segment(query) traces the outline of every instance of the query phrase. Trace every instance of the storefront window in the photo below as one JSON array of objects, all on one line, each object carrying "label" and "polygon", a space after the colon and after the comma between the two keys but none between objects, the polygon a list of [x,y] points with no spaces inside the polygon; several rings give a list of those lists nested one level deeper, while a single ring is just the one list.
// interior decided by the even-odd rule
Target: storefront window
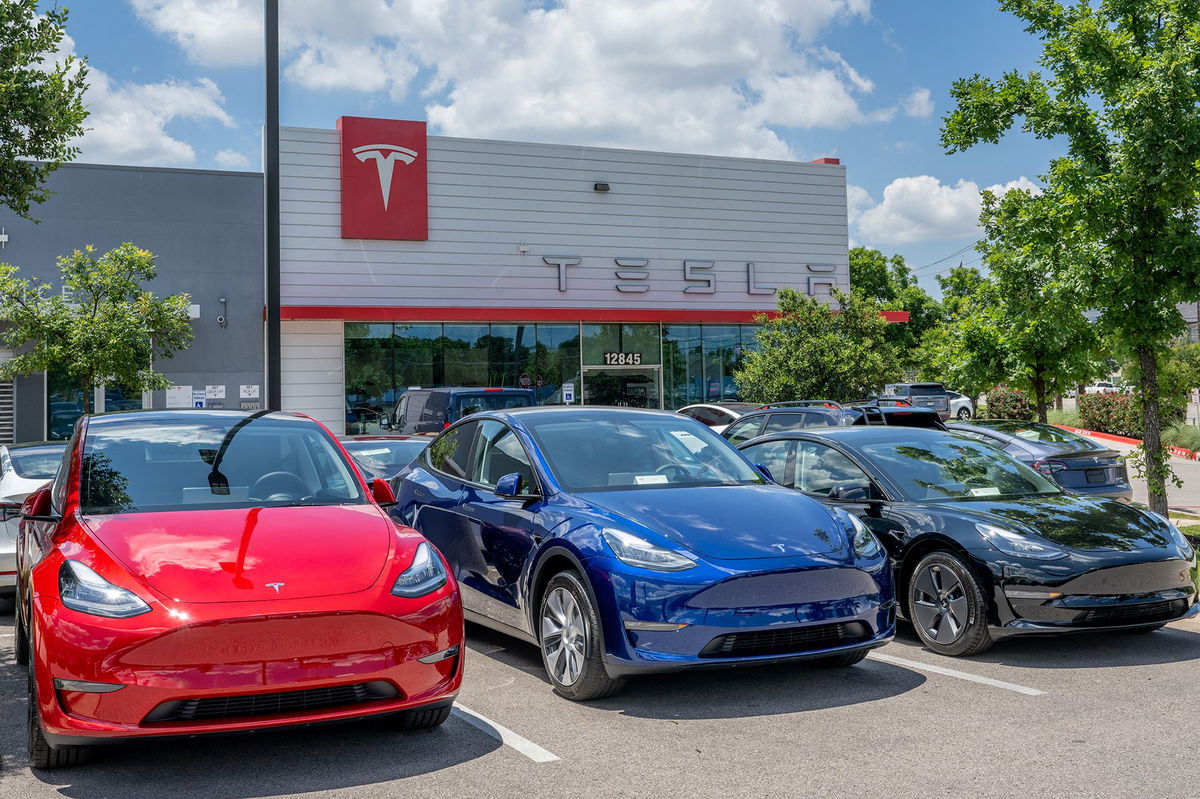
[{"label": "storefront window", "polygon": [[703,367],[700,325],[664,325],[662,346],[664,363],[664,381],[665,408],[679,408],[702,401]]},{"label": "storefront window", "polygon": [[392,334],[393,359],[395,372],[394,382],[395,396],[390,399],[393,404],[400,394],[409,387],[426,387],[440,384],[438,376],[440,349],[439,343],[442,336],[442,324],[395,324]]},{"label": "storefront window", "polygon": [[346,323],[345,330],[346,429],[348,433],[377,432],[380,428],[380,415],[389,409],[394,393],[392,324]]},{"label": "storefront window", "polygon": [[489,373],[490,335],[489,325],[443,325],[443,370],[442,381],[444,385],[452,386],[483,387],[488,385]]},{"label": "storefront window", "polygon": [[540,404],[563,404],[561,386],[568,382],[575,387],[576,403],[580,402],[581,392],[579,325],[575,324],[537,324],[536,329],[536,341],[525,369],[530,376]]},{"label": "storefront window", "polygon": [[658,324],[583,324],[582,328],[583,340],[583,364],[590,366],[635,366],[656,365],[661,362],[660,337],[660,328]]}]

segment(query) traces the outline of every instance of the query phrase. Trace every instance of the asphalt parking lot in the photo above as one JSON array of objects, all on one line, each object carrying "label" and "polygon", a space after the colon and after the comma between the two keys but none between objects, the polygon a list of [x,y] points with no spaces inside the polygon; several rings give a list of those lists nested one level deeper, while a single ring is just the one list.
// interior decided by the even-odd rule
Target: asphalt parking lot
[{"label": "asphalt parking lot", "polygon": [[25,672],[12,661],[12,616],[0,617],[0,797],[257,797],[732,796],[777,797],[851,795],[872,797],[1011,796],[1181,797],[1195,794],[1198,773],[1192,727],[1200,700],[1200,622],[1179,623],[1152,634],[1094,634],[1006,642],[971,660],[942,658],[922,649],[911,629],[859,666],[832,672],[795,665],[641,678],[610,700],[576,705],[551,694],[535,648],[471,626],[467,676],[457,714],[435,731],[399,734],[375,721],[211,739],[162,741],[107,748],[84,768],[33,773],[25,763]]}]

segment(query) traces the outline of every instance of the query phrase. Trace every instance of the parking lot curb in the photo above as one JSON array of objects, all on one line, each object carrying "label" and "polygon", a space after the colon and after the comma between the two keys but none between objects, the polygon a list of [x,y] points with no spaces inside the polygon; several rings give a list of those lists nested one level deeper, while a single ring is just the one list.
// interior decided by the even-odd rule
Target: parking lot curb
[{"label": "parking lot curb", "polygon": [[[1140,447],[1144,442],[1139,439],[1058,424],[1053,426],[1081,435]],[[1173,456],[1191,460],[1200,460],[1200,452],[1173,446],[1165,447]]]}]

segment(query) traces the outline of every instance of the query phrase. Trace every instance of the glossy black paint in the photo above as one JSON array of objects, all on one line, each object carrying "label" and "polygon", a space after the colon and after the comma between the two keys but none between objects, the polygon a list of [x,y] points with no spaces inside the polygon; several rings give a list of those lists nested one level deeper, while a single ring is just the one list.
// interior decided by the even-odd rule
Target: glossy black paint
[{"label": "glossy black paint", "polygon": [[[1020,634],[1145,627],[1200,614],[1196,593],[1196,552],[1179,541],[1166,521],[1139,508],[1109,498],[1079,496],[1067,492],[1010,499],[906,500],[895,481],[861,450],[861,446],[888,443],[908,445],[954,436],[941,431],[884,427],[818,429],[760,437],[738,446],[752,460],[757,460],[755,449],[771,442],[815,442],[829,447],[851,459],[872,481],[870,497],[845,500],[809,493],[823,503],[855,513],[884,543],[893,566],[901,609],[907,613],[908,581],[917,562],[935,549],[957,553],[969,566],[989,600],[989,624],[994,638]],[[992,546],[975,525],[991,525],[1053,541],[1068,553],[1059,560],[1041,560],[1008,554]],[[1062,597],[1044,600],[1009,597],[1023,590],[1061,591]]]}]

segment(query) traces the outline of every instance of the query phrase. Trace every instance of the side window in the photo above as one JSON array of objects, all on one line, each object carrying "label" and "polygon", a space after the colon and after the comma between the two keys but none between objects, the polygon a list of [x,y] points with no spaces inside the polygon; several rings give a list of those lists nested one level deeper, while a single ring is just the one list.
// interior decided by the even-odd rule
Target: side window
[{"label": "side window", "polygon": [[959,429],[955,429],[951,431],[957,435],[987,444],[997,448],[1003,448],[1003,443],[986,435],[970,431]]},{"label": "side window", "polygon": [[73,451],[75,442],[73,438],[68,444],[59,464],[51,486],[51,499],[52,509],[57,513],[61,513],[65,507],[66,486],[69,475],[70,456]]},{"label": "side window", "polygon": [[751,462],[766,466],[775,481],[790,488],[794,488],[794,449],[796,441],[771,441],[749,447],[742,452]]},{"label": "side window", "polygon": [[479,429],[477,452],[474,466],[471,472],[470,480],[494,488],[501,477],[514,473],[521,474],[524,486],[532,488],[535,484],[532,468],[528,456],[520,442],[510,428],[503,424],[494,420],[485,420],[478,425]]},{"label": "side window", "polygon": [[869,492],[871,483],[867,475],[845,455],[823,444],[803,441],[798,442],[795,455],[796,487],[807,493],[827,495],[834,486],[840,486],[844,489],[859,488]]},{"label": "side window", "polygon": [[409,404],[409,395],[406,394],[401,397],[396,406],[392,422],[394,426],[398,427],[402,426],[407,412],[407,408]]},{"label": "side window", "polygon": [[429,465],[436,470],[453,477],[465,480],[469,479],[471,449],[479,423],[467,423],[451,429],[436,438],[427,448]]},{"label": "side window", "polygon": [[749,440],[758,436],[758,432],[762,425],[764,417],[755,417],[755,418],[743,420],[730,425],[726,430],[726,437],[731,443],[736,444]]},{"label": "side window", "polygon": [[773,433],[795,431],[811,425],[807,421],[810,414],[799,412],[787,412],[770,414],[761,434],[765,435]]},{"label": "side window", "polygon": [[689,411],[689,415],[707,426],[711,426],[723,423],[718,413],[709,408],[696,408]]},{"label": "side window", "polygon": [[443,422],[446,417],[445,411],[448,403],[448,395],[429,392],[420,395],[425,402],[418,402],[419,408],[415,408],[410,414],[423,422]]}]

